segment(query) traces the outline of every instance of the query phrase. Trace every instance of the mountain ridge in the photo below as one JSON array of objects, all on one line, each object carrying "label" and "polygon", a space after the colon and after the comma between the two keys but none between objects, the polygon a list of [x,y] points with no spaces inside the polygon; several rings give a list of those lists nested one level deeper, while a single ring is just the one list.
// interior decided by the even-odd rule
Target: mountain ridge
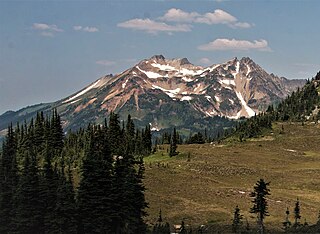
[{"label": "mountain ridge", "polygon": [[151,124],[154,130],[185,125],[186,119],[190,118],[196,122],[206,118],[219,117],[231,119],[237,119],[243,116],[250,117],[263,110],[270,104],[281,100],[298,87],[302,86],[306,82],[302,80],[289,80],[283,77],[279,77],[273,74],[269,74],[265,71],[249,57],[244,57],[239,60],[237,57],[220,64],[216,64],[206,67],[193,65],[187,58],[173,59],[167,59],[162,55],[155,55],[150,58],[142,60],[132,67],[116,75],[107,75],[100,78],[79,91],[55,102],[35,105],[15,112],[6,113],[0,116],[0,131],[8,121],[15,122],[21,121],[22,117],[30,118],[37,111],[47,112],[53,108],[57,108],[61,116],[66,129],[82,127],[89,122],[102,122],[112,111],[120,114],[123,118],[130,113],[139,125]]}]

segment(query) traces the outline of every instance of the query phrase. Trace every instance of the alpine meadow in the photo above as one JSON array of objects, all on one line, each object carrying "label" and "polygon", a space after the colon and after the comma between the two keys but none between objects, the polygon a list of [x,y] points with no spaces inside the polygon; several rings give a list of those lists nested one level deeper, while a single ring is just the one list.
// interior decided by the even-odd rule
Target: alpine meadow
[{"label": "alpine meadow", "polygon": [[316,26],[320,4],[317,0],[304,1],[192,0],[132,0],[16,1],[2,0],[0,4],[0,160],[0,234],[144,234],[279,233],[320,233],[320,72],[318,40],[320,33]]}]

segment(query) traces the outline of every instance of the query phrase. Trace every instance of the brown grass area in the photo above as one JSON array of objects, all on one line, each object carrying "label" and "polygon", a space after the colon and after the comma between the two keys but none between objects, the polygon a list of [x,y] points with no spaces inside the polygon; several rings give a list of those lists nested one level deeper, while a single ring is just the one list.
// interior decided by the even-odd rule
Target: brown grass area
[{"label": "brown grass area", "polygon": [[[301,206],[302,223],[305,217],[309,224],[316,223],[320,206],[320,126],[314,125],[301,126],[301,124],[278,123],[274,125],[273,132],[261,138],[247,141],[242,143],[231,143],[225,142],[221,145],[208,144],[200,145],[178,145],[179,155],[170,159],[166,153],[166,148],[145,159],[146,166],[145,183],[147,189],[146,196],[149,205],[147,222],[155,223],[160,207],[165,220],[171,223],[180,223],[183,218],[187,224],[197,225],[209,223],[230,224],[235,206],[239,205],[242,213],[253,226],[256,218],[248,212],[252,205],[250,195],[256,181],[262,178],[270,182],[271,195],[268,200],[270,216],[266,218],[267,228],[280,229],[284,220],[286,208],[289,207],[291,214],[291,221],[293,221],[293,209],[297,196],[300,200]],[[281,125],[284,125],[285,132],[280,134]],[[187,155],[190,151],[191,157],[189,162]]]}]

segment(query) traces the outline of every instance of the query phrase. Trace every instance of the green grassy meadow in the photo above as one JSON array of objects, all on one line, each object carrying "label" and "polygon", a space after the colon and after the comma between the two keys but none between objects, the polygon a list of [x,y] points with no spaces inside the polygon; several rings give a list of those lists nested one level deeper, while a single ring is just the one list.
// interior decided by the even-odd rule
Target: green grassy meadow
[{"label": "green grassy meadow", "polygon": [[[146,174],[145,172],[146,199],[149,204],[147,222],[152,224],[156,222],[160,207],[164,220],[174,224],[179,224],[183,218],[185,223],[194,226],[205,224],[230,225],[235,206],[239,205],[241,212],[251,225],[255,225],[256,218],[248,212],[252,205],[250,195],[257,180],[262,178],[271,183],[270,185],[271,195],[268,200],[270,216],[265,219],[267,229],[280,230],[285,217],[285,209],[289,206],[291,222],[293,222],[293,210],[296,199],[300,199],[302,223],[307,219],[308,224],[313,224],[317,222],[320,205],[320,125],[295,123],[278,123],[273,125],[273,131],[260,138],[257,138],[240,143],[230,139],[218,144],[190,145],[178,145],[179,156],[170,158],[166,155],[168,146],[164,146],[155,154],[145,158]],[[280,133],[283,124],[284,133]]]}]

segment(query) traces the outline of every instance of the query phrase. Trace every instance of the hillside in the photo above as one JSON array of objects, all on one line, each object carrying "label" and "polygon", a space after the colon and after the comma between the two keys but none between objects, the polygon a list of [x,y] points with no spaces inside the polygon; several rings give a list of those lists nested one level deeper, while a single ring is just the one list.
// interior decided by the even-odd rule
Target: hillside
[{"label": "hillside", "polygon": [[[195,145],[178,145],[179,156],[170,158],[166,156],[166,150],[160,151],[156,154],[145,158],[146,169],[145,182],[147,190],[146,197],[150,207],[148,221],[154,223],[161,207],[164,220],[174,224],[179,224],[183,218],[186,223],[194,226],[208,223],[217,226],[230,225],[235,206],[239,205],[242,214],[247,218],[251,225],[255,226],[255,218],[248,212],[251,205],[251,199],[249,195],[256,181],[261,178],[271,182],[271,195],[268,201],[270,216],[266,218],[266,226],[268,230],[280,230],[285,217],[286,208],[289,207],[291,214],[290,218],[293,222],[293,209],[297,196],[300,200],[301,206],[302,223],[306,219],[309,224],[316,223],[320,206],[320,144],[320,125],[295,123],[286,123],[278,122],[273,125],[273,130],[263,137],[254,139],[241,143],[231,143],[226,141],[218,145],[213,144]],[[191,153],[190,161],[188,161],[188,153]],[[280,133],[283,127],[285,132]]]}]

